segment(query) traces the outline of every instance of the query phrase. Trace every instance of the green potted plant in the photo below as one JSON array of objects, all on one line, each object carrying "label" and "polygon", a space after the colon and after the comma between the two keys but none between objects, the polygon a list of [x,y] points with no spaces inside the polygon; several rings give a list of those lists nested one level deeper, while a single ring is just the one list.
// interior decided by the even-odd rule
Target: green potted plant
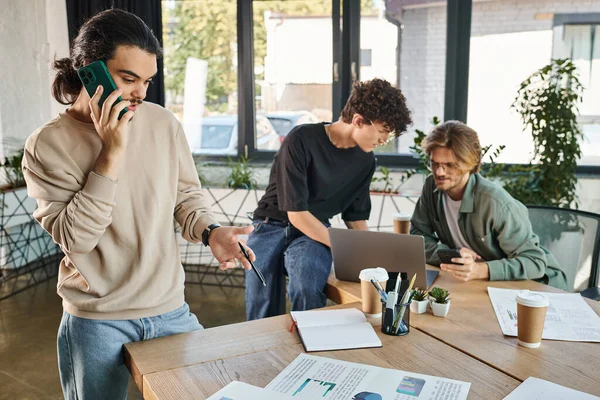
[{"label": "green potted plant", "polygon": [[22,161],[25,150],[21,149],[10,157],[6,157],[0,166],[2,173],[2,180],[4,184],[0,189],[0,225],[5,229],[31,221],[31,216],[37,205],[34,199],[28,197],[22,169]]},{"label": "green potted plant", "polygon": [[[14,284],[20,275],[30,273],[31,269],[26,267],[34,262],[39,266],[46,269],[46,277],[50,277],[56,274],[58,246],[54,244],[49,236],[34,219],[32,215],[37,206],[36,200],[28,196],[22,168],[22,161],[25,150],[21,149],[5,159],[0,165],[3,185],[0,189],[0,254],[0,286],[6,284],[5,288],[10,288],[3,293],[11,295],[11,288],[23,288],[23,286]],[[38,278],[24,278],[22,282],[28,282],[25,288],[37,282]],[[9,279],[14,281],[7,283]]]},{"label": "green potted plant", "polygon": [[411,312],[418,314],[422,314],[426,312],[427,306],[429,303],[427,297],[427,291],[428,290],[416,287],[414,291],[414,296],[413,294],[411,305],[410,303]]},{"label": "green potted plant", "polygon": [[[371,184],[370,192],[377,194],[390,194],[398,192],[398,188],[394,188],[394,184],[393,179],[391,176],[391,172],[386,166],[380,166],[379,171],[380,175],[372,177]],[[383,183],[383,187],[381,186]]]},{"label": "green potted plant", "polygon": [[258,185],[254,177],[254,172],[250,166],[247,159],[242,155],[240,157],[238,162],[234,162],[229,156],[229,163],[232,169],[230,174],[227,179],[227,186],[231,188],[238,189],[256,189]]},{"label": "green potted plant", "polygon": [[512,167],[504,181],[505,189],[524,204],[540,204],[561,207],[577,207],[576,188],[577,184],[576,171],[577,163],[582,154],[580,143],[584,137],[578,122],[578,106],[582,100],[583,88],[579,80],[575,65],[568,59],[553,60],[522,82],[512,107],[521,115],[525,130],[530,131],[534,146],[533,157],[529,165]]},{"label": "green potted plant", "polygon": [[440,317],[445,317],[448,313],[450,305],[450,293],[446,290],[438,287],[434,287],[429,293],[430,297],[432,301],[431,305],[434,315]]}]

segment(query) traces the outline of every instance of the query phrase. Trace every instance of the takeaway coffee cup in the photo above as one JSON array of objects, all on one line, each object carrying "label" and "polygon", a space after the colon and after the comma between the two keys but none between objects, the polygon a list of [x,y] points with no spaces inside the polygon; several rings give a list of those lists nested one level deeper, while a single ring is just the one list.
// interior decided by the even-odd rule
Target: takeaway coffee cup
[{"label": "takeaway coffee cup", "polygon": [[409,234],[410,223],[411,215],[407,213],[396,213],[393,215],[394,225],[394,229],[395,233],[402,234]]},{"label": "takeaway coffee cup", "polygon": [[529,289],[518,293],[516,297],[517,307],[518,344],[528,348],[538,348],[541,344],[542,336],[547,309],[549,305],[549,301],[548,297],[540,293],[530,292]]},{"label": "takeaway coffee cup", "polygon": [[375,282],[379,282],[384,291],[385,291],[387,281],[389,278],[387,271],[383,268],[380,267],[376,268],[372,268],[364,269],[360,272],[359,277],[361,284],[361,289],[362,309],[367,318],[377,318],[381,316],[382,312],[382,305],[379,293],[371,282],[372,278]]}]

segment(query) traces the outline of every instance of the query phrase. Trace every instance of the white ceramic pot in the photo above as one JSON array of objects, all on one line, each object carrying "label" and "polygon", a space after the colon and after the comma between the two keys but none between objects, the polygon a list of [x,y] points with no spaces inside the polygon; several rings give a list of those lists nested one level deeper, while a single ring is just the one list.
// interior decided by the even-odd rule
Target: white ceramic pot
[{"label": "white ceramic pot", "polygon": [[433,304],[435,300],[432,296],[428,295],[428,302],[431,307],[432,305]]},{"label": "white ceramic pot", "polygon": [[446,317],[449,311],[450,305],[450,301],[447,302],[449,303],[443,304],[433,302],[432,304],[431,304],[433,312],[434,315],[440,317]]},{"label": "white ceramic pot", "polygon": [[420,301],[412,300],[411,304],[410,305],[411,312],[417,314],[421,314],[426,313],[429,302],[428,300],[424,300]]}]

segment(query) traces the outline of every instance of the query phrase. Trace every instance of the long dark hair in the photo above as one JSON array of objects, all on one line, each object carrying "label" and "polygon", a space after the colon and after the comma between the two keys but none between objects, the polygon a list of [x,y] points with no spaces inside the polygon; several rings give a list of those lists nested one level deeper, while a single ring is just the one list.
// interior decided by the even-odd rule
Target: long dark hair
[{"label": "long dark hair", "polygon": [[118,46],[134,46],[158,57],[162,56],[162,50],[159,42],[149,27],[136,15],[120,9],[110,9],[98,13],[83,24],[79,31],[77,37],[71,42],[70,57],[55,60],[53,66],[57,73],[52,86],[53,97],[61,104],[69,105],[74,103],[81,90],[82,86],[76,71],[88,61],[102,60],[106,62],[113,57]]}]

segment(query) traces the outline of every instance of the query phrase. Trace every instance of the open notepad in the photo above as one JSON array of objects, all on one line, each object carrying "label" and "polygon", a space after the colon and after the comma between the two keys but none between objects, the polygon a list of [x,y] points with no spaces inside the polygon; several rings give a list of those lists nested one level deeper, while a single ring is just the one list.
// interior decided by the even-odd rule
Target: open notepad
[{"label": "open notepad", "polygon": [[355,308],[348,309],[315,311],[292,311],[291,316],[296,324],[300,337],[307,352],[333,350],[376,347],[381,347],[382,343],[375,332],[371,324],[367,322],[363,313]]}]

